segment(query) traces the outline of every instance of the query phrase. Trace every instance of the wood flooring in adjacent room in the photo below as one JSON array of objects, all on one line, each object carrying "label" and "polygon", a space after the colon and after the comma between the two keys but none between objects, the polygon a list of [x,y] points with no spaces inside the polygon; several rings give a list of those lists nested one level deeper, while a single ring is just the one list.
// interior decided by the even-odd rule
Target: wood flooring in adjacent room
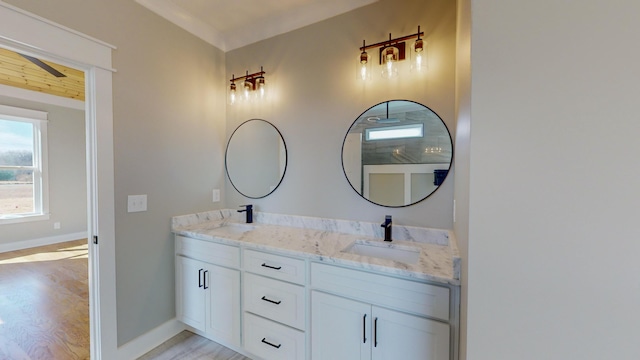
[{"label": "wood flooring in adjacent room", "polygon": [[5,253],[0,253],[0,360],[62,360],[89,359],[90,353],[89,336],[88,250],[87,239]]}]

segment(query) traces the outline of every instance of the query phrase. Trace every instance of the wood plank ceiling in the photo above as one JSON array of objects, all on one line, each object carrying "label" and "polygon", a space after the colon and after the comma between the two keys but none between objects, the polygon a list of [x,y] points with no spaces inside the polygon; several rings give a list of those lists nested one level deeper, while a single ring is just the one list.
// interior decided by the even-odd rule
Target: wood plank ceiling
[{"label": "wood plank ceiling", "polygon": [[[0,48],[0,84],[6,85],[39,92],[84,101],[85,99],[85,85],[84,72],[49,61],[40,60],[31,58],[31,60],[15,52],[5,49]],[[53,72],[59,72],[58,77],[43,68],[47,66],[53,68]],[[38,65],[32,61],[44,63],[45,64]]]}]

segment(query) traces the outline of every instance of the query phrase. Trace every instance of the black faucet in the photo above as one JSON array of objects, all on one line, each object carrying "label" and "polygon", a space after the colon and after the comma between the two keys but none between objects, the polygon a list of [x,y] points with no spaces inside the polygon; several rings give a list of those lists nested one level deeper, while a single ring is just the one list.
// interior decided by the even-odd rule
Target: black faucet
[{"label": "black faucet", "polygon": [[253,221],[253,205],[249,204],[247,205],[241,205],[241,207],[245,207],[245,209],[243,210],[236,210],[239,212],[246,212],[246,223],[252,223]]},{"label": "black faucet", "polygon": [[391,215],[386,215],[385,218],[385,222],[381,224],[381,227],[385,228],[384,233],[385,231],[384,241],[392,241],[392,219]]}]

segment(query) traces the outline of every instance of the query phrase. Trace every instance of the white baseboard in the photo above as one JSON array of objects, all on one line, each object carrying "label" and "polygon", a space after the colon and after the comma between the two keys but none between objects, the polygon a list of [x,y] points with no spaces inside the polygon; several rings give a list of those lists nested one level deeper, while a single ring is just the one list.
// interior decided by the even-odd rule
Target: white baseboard
[{"label": "white baseboard", "polygon": [[4,244],[0,244],[0,253],[4,252],[13,251],[31,248],[35,247],[55,244],[59,243],[87,238],[87,232],[79,232],[75,233],[65,234],[48,237],[26,240],[13,242]]},{"label": "white baseboard", "polygon": [[129,342],[118,348],[118,359],[136,359],[145,354],[186,329],[185,325],[174,318]]}]

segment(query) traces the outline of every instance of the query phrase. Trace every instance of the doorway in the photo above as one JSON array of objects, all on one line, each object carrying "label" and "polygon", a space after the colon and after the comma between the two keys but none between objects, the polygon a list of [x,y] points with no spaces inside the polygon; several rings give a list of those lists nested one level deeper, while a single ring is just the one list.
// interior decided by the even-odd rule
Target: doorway
[{"label": "doorway", "polygon": [[0,46],[31,56],[52,61],[84,71],[86,88],[85,115],[87,158],[88,231],[89,243],[89,271],[91,359],[117,359],[117,340],[115,282],[115,216],[114,193],[112,84],[111,52],[115,47],[64,27],[5,3],[0,3]]}]

